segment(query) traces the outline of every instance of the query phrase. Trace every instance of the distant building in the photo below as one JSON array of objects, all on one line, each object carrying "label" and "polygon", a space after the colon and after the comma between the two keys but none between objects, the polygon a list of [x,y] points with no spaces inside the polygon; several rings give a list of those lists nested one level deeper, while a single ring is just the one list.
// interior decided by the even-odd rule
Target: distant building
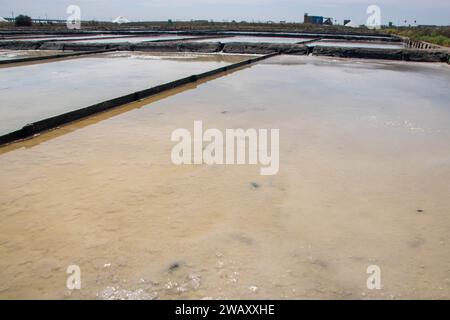
[{"label": "distant building", "polygon": [[324,23],[324,19],[323,16],[309,16],[308,13],[305,13],[304,16],[304,23],[307,24],[317,24],[322,25]]},{"label": "distant building", "polygon": [[304,18],[304,23],[307,24],[326,25],[333,25],[333,18],[325,18],[322,16],[309,16],[308,13],[305,13]]},{"label": "distant building", "polygon": [[129,23],[129,20],[122,16],[120,16],[112,20],[113,23],[120,24]]},{"label": "distant building", "polygon": [[331,18],[324,18],[323,24],[326,25],[333,25],[333,19]]},{"label": "distant building", "polygon": [[351,20],[347,19],[345,19],[344,22],[343,26],[344,24],[344,26],[351,22]]}]

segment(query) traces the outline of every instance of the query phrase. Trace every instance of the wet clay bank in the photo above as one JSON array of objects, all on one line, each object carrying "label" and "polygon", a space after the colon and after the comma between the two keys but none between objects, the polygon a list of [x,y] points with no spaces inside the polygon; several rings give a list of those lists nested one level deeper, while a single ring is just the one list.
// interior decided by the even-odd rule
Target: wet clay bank
[{"label": "wet clay bank", "polygon": [[214,52],[252,54],[268,54],[276,52],[285,54],[300,55],[314,54],[320,56],[332,56],[350,58],[364,58],[411,61],[428,62],[449,62],[449,51],[436,49],[430,50],[423,50],[407,48],[401,38],[389,36],[374,36],[310,34],[296,33],[215,33],[194,33],[178,33],[152,36],[161,38],[160,40],[144,41],[152,37],[148,36],[143,38],[129,37],[123,39],[119,38],[111,40],[107,39],[69,42],[71,41],[0,41],[0,48],[9,49],[42,49],[83,51],[108,49],[132,51],[173,52],[197,52],[210,53]]},{"label": "wet clay bank", "polygon": [[[0,149],[0,298],[129,298],[136,299],[213,298],[450,298],[450,215],[450,109],[450,73],[447,65],[348,60],[308,57],[280,56],[214,80],[102,114],[42,135],[34,139]],[[202,120],[206,128],[280,128],[280,171],[277,176],[263,177],[259,175],[259,166],[176,166],[171,163],[171,133],[178,128],[192,129],[194,120]],[[82,290],[70,293],[65,287],[67,265],[78,264],[82,271]],[[378,265],[382,271],[382,290],[369,291],[366,287],[368,265]]]},{"label": "wet clay bank", "polygon": [[160,42],[147,41],[135,44],[126,42],[112,43],[46,43],[39,46],[26,44],[5,45],[0,43],[0,48],[4,48],[18,50],[28,50],[33,49],[83,51],[106,50],[129,51],[158,52],[178,52],[211,53],[256,54],[268,54],[277,53],[293,55],[303,55],[330,56],[346,58],[357,58],[374,59],[397,60],[423,62],[449,62],[449,55],[448,51],[436,50],[423,50],[403,48],[396,48],[398,45],[391,45],[371,43],[362,44],[349,43],[349,45],[338,45],[326,46],[325,44],[317,45],[312,45],[281,43],[232,42],[227,43],[215,42],[196,42],[182,41]]}]

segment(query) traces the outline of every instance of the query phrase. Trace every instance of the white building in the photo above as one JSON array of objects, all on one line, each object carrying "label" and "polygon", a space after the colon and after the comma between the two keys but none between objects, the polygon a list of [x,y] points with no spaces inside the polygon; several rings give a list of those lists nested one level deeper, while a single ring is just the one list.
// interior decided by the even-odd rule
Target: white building
[{"label": "white building", "polygon": [[125,23],[129,23],[130,21],[124,17],[120,16],[111,21],[114,23],[121,24]]}]

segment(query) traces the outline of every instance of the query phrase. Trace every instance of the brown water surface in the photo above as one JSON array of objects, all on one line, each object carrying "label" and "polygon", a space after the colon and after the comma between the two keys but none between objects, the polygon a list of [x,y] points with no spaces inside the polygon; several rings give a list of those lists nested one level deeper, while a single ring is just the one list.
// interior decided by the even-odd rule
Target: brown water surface
[{"label": "brown water surface", "polygon": [[[173,92],[81,121],[30,140],[0,149],[0,297],[5,298],[97,298],[101,299],[248,298],[308,298],[357,299],[450,298],[450,108],[450,71],[447,65],[328,59],[313,57],[288,57],[280,56],[211,81],[185,87],[186,91]],[[170,160],[172,131],[178,128],[192,129],[194,120],[202,120],[205,128],[280,128],[280,172],[275,176],[259,176],[259,166],[174,166]],[[72,292],[66,289],[66,267],[73,264],[80,266],[82,274],[82,290]],[[376,264],[381,268],[382,290],[371,291],[366,288],[366,268]]]}]

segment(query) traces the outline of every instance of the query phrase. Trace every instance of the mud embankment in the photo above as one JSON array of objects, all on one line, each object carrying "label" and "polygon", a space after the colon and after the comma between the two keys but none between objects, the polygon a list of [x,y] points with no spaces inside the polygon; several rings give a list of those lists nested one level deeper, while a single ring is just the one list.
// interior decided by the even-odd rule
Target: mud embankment
[{"label": "mud embankment", "polygon": [[449,53],[441,50],[429,50],[407,49],[391,49],[369,48],[354,48],[332,47],[327,47],[317,46],[312,49],[312,54],[318,56],[327,56],[345,58],[381,59],[406,61],[423,62],[449,62]]},{"label": "mud embankment", "polygon": [[401,49],[365,48],[339,47],[313,46],[308,47],[302,44],[257,43],[239,42],[224,43],[218,42],[191,42],[182,40],[174,41],[131,43],[126,42],[116,43],[81,43],[38,41],[0,41],[0,49],[21,50],[55,50],[81,52],[79,51],[87,52],[107,50],[126,51],[165,52],[219,53],[218,52],[238,54],[269,54],[274,53],[298,55],[305,55],[310,54],[320,56],[327,56],[345,58],[379,59],[422,62],[445,62],[449,63],[449,51],[433,49],[427,50],[407,48]]}]

